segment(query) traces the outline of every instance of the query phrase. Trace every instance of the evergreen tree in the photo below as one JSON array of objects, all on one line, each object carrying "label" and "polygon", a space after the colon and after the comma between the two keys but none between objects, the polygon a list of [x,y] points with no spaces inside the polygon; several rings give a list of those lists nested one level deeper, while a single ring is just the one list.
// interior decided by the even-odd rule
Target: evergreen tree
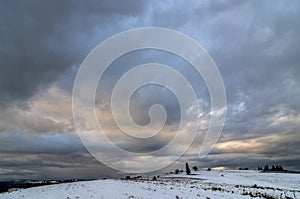
[{"label": "evergreen tree", "polygon": [[279,170],[281,171],[285,171],[285,170],[280,164],[279,166]]},{"label": "evergreen tree", "polygon": [[258,170],[263,170],[262,167],[258,166]]},{"label": "evergreen tree", "polygon": [[264,168],[264,171],[268,171],[269,170],[269,166],[267,164]]},{"label": "evergreen tree", "polygon": [[273,164],[271,169],[272,171],[276,171],[276,169],[274,165]]},{"label": "evergreen tree", "polygon": [[192,174],[191,173],[188,163],[186,161],[186,174],[188,175]]}]

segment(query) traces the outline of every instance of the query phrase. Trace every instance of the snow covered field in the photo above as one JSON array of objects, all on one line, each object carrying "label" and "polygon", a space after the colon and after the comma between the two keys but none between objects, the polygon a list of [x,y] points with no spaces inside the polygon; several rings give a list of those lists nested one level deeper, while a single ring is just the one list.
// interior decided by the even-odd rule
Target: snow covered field
[{"label": "snow covered field", "polygon": [[135,180],[114,180],[112,179],[69,183],[45,186],[25,189],[9,193],[0,194],[0,199],[35,198],[63,198],[67,199],[80,198],[236,198],[300,198],[300,174],[272,173],[259,173],[256,171],[200,171],[195,173],[197,175],[184,175],[184,174],[160,176],[157,181]]}]

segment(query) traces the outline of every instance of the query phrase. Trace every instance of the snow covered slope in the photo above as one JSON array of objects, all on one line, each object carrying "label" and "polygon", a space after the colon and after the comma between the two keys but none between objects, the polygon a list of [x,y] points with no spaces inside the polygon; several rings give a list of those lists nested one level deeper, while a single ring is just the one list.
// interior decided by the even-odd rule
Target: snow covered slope
[{"label": "snow covered slope", "polygon": [[28,198],[32,199],[37,198],[73,198],[161,198],[248,198],[254,197],[261,198],[300,198],[300,174],[270,173],[259,173],[255,171],[201,171],[189,176],[181,174],[161,176],[157,181],[135,180],[103,180],[89,181],[61,184],[53,185],[31,188],[9,193],[0,194],[0,199],[19,198]]}]

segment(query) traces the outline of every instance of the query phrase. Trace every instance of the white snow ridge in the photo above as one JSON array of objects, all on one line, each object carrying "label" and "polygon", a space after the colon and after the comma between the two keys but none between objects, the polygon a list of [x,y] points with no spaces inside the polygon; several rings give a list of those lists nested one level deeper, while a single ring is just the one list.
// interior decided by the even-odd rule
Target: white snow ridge
[{"label": "white snow ridge", "polygon": [[193,173],[196,175],[187,175],[179,174],[160,176],[156,181],[140,180],[116,180],[110,179],[59,184],[25,189],[13,192],[0,194],[0,199],[13,199],[24,198],[33,199],[62,198],[66,199],[91,198],[175,198],[235,198],[300,198],[300,174],[276,173],[260,173],[256,171],[233,171],[225,170],[223,171],[200,171]]}]

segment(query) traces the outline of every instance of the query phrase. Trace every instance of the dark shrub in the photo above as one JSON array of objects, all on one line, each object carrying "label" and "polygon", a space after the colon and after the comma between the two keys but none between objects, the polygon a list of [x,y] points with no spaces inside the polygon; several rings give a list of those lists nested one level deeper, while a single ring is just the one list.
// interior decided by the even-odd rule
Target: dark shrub
[{"label": "dark shrub", "polygon": [[194,171],[197,171],[198,169],[197,165],[196,167],[195,165],[193,168]]}]

